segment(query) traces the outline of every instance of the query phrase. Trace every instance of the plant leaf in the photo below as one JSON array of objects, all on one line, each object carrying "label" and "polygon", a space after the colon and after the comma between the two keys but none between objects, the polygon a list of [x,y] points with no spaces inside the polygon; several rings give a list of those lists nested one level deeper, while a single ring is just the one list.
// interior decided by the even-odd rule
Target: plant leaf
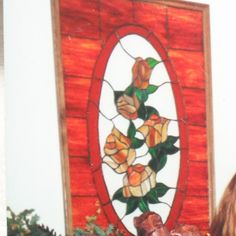
[{"label": "plant leaf", "polygon": [[102,236],[106,236],[105,232],[98,226],[96,225],[94,225],[94,231],[95,235]]},{"label": "plant leaf", "polygon": [[126,215],[130,214],[135,211],[138,207],[139,206],[139,202],[138,198],[132,197],[130,197],[127,202],[126,211]]},{"label": "plant leaf", "polygon": [[158,198],[157,193],[155,188],[153,188],[153,190],[152,188],[146,196],[146,198],[147,198],[149,203],[154,204],[159,203],[160,202]]},{"label": "plant leaf", "polygon": [[179,150],[179,148],[173,145],[171,146],[166,149],[166,152],[169,156],[170,155],[177,153]]},{"label": "plant leaf", "polygon": [[123,195],[123,187],[119,188],[114,194],[112,200],[117,200],[121,202],[126,203],[128,199],[129,198],[125,198]]},{"label": "plant leaf", "polygon": [[127,87],[124,92],[126,95],[131,96],[133,95],[135,88],[131,85]]},{"label": "plant leaf", "polygon": [[162,183],[157,183],[157,184],[155,188],[155,192],[156,190],[157,197],[163,197],[170,188],[171,187],[169,187]]},{"label": "plant leaf", "polygon": [[178,136],[168,136],[166,142],[170,144],[175,144],[176,142],[179,138]]},{"label": "plant leaf", "polygon": [[151,69],[153,69],[156,65],[160,63],[162,61],[158,61],[155,59],[150,57],[145,59]]},{"label": "plant leaf", "polygon": [[136,87],[135,92],[135,94],[140,102],[142,103],[147,101],[148,97],[148,94],[145,89],[137,89]]},{"label": "plant leaf", "polygon": [[154,108],[150,106],[146,106],[146,119],[149,119],[151,115],[155,114],[159,116],[159,112]]},{"label": "plant leaf", "polygon": [[131,120],[130,123],[127,134],[129,138],[132,138],[130,139],[134,138],[134,137],[136,133],[136,128],[133,122]]},{"label": "plant leaf", "polygon": [[167,161],[167,155],[163,153],[160,154],[160,155],[156,157],[151,157],[153,158],[149,161],[148,165],[153,169],[153,171],[157,172],[161,170],[165,165]]},{"label": "plant leaf", "polygon": [[139,202],[138,206],[141,211],[144,212],[150,211],[148,204],[146,199],[142,197],[142,198],[139,199]]},{"label": "plant leaf", "polygon": [[138,118],[145,120],[146,118],[146,108],[144,104],[142,103],[141,103],[139,108],[138,111]]},{"label": "plant leaf", "polygon": [[114,91],[114,99],[115,105],[117,102],[117,100],[125,93],[122,91]]},{"label": "plant leaf", "polygon": [[155,90],[157,90],[159,86],[153,85],[149,85],[147,89],[146,90],[148,94],[152,94],[153,93],[157,91]]},{"label": "plant leaf", "polygon": [[144,144],[145,140],[143,140],[139,139],[135,137],[132,139],[131,148],[132,148],[136,149],[139,148]]}]

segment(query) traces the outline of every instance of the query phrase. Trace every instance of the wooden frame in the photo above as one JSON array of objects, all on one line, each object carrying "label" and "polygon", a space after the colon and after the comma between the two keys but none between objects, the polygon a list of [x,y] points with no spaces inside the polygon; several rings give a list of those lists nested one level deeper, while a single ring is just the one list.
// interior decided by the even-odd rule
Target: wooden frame
[{"label": "wooden frame", "polygon": [[[103,50],[107,47],[113,48],[117,42],[107,43],[113,39],[112,31],[117,30],[121,36],[126,34],[124,25],[130,25],[129,32],[141,32],[140,34],[149,39],[148,33],[144,31],[151,26],[148,18],[155,20],[155,12],[162,11],[157,19],[163,22],[157,24],[158,29],[153,26],[153,31],[165,53],[169,56],[170,63],[165,65],[174,69],[172,80],[176,75],[185,105],[184,110],[188,119],[187,137],[188,149],[186,154],[182,151],[182,155],[186,155],[187,171],[183,178],[187,179],[183,196],[184,202],[180,204],[174,219],[179,223],[197,224],[203,232],[206,232],[213,213],[213,208],[215,204],[214,191],[213,134],[211,77],[209,9],[209,5],[173,0],[122,0],[120,5],[124,4],[123,10],[115,9],[113,1],[107,6],[96,1],[88,1],[52,0],[53,23],[54,29],[55,58],[58,93],[58,108],[60,123],[62,162],[64,190],[67,235],[72,235],[73,227],[82,227],[85,223],[80,223],[86,215],[96,210],[90,203],[98,198],[102,204],[102,213],[98,220],[99,224],[106,225],[109,217],[114,221],[113,213],[108,209],[113,207],[105,204],[107,196],[100,193],[97,195],[95,186],[104,182],[100,173],[92,180],[91,175],[96,168],[97,160],[93,158],[94,154],[85,150],[92,147],[95,151],[98,144],[93,145],[93,134],[91,134],[82,141],[83,136],[90,132],[86,124],[90,124],[88,113],[91,114],[93,109],[88,103],[89,98],[96,102],[100,101],[89,96],[92,88],[92,94],[96,97],[100,85],[94,91],[93,80],[88,83],[88,79],[101,76],[104,74],[106,63],[98,64],[102,61],[107,62],[110,51]],[[89,190],[87,196],[80,186],[82,179],[87,182]],[[90,168],[82,174],[78,174],[78,168],[88,168],[90,164]],[[199,216],[190,220],[189,215],[194,216],[199,210],[204,217]],[[151,9],[156,7],[153,13],[140,12],[145,9]],[[86,62],[91,64],[84,64],[81,60],[82,55],[89,58]],[[86,97],[85,101],[81,102],[79,93]],[[93,12],[89,20],[88,13],[91,6]],[[119,22],[114,18],[113,13],[119,15]],[[107,17],[111,17],[111,23],[105,22]],[[190,209],[192,202],[198,204]],[[185,18],[193,21],[189,25]],[[85,156],[90,157],[90,162],[86,161]],[[173,226],[174,222],[170,221],[169,227]],[[190,27],[194,24],[196,32]],[[83,203],[89,208],[84,210]],[[181,25],[183,33],[178,31]],[[194,60],[201,60],[197,65]],[[102,17],[104,25],[100,25]],[[195,102],[197,98],[201,98],[199,102]],[[85,6],[84,10],[78,7]],[[97,157],[99,152],[94,151]],[[195,16],[200,22],[194,20]],[[132,16],[127,13],[132,11]],[[142,20],[141,14],[145,13]],[[195,71],[200,70],[202,74]],[[97,31],[93,30],[97,27]],[[190,59],[186,59],[187,55]]]}]

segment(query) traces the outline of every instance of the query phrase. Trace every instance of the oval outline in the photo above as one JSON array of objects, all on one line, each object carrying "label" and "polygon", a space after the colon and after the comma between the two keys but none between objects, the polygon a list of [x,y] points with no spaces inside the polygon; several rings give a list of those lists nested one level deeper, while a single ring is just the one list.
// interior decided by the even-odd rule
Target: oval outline
[{"label": "oval outline", "polygon": [[172,86],[178,120],[180,140],[180,166],[177,184],[177,189],[173,201],[172,207],[166,221],[165,225],[170,229],[172,229],[177,220],[180,215],[186,190],[186,180],[188,169],[187,160],[188,162],[188,143],[187,134],[188,132],[187,127],[183,120],[185,120],[186,116],[181,88],[179,84],[177,76],[169,59],[168,54],[157,37],[143,26],[137,25],[126,25],[113,32],[108,39],[100,53],[93,72],[93,76],[89,94],[88,113],[88,139],[90,163],[94,181],[97,191],[100,202],[101,200],[102,207],[107,218],[112,224],[117,224],[119,228],[129,234],[131,234],[124,225],[118,216],[111,203],[101,167],[101,159],[99,141],[98,137],[99,133],[98,130],[99,104],[103,77],[105,73],[107,63],[112,52],[119,40],[119,38],[132,34],[136,34],[146,39],[153,47],[157,51],[164,63],[170,79],[170,81],[175,82]]}]

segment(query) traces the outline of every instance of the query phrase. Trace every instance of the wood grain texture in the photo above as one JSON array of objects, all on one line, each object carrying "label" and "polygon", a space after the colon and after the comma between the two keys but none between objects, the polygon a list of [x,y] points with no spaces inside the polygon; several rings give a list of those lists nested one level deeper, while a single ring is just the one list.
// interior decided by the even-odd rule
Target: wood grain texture
[{"label": "wood grain texture", "polygon": [[183,88],[183,93],[185,101],[185,107],[187,115],[187,120],[188,124],[196,125],[201,126],[206,126],[206,99],[205,90],[199,89],[191,89]]},{"label": "wood grain texture", "polygon": [[67,75],[72,75],[82,77],[91,78],[92,76],[94,66],[96,62],[96,60],[101,49],[101,46],[100,41],[88,39],[75,38],[70,36],[62,36],[62,52],[63,64],[64,74]]},{"label": "wood grain texture", "polygon": [[94,184],[93,179],[92,172],[90,168],[89,159],[87,158],[71,158],[69,159],[70,167],[70,177],[71,181],[70,182],[71,186],[70,187],[72,196],[95,196],[97,195],[97,191]]},{"label": "wood grain texture", "polygon": [[61,33],[65,35],[68,35],[78,37],[87,38],[98,39],[100,35],[99,30],[99,5],[98,0],[93,1],[75,0],[62,0],[64,1],[60,1],[61,5],[60,11],[61,23]]},{"label": "wood grain texture", "polygon": [[208,179],[208,170],[207,161],[203,162],[198,162],[190,161],[189,164],[189,168],[188,183],[187,192],[189,196],[209,197],[208,196],[208,182],[205,180]]},{"label": "wood grain texture", "polygon": [[178,220],[178,223],[183,224],[192,224],[198,226],[201,230],[203,232],[207,231],[209,226],[208,217],[209,217],[208,198],[209,197],[191,196],[186,195],[182,210],[180,216]]},{"label": "wood grain texture", "polygon": [[191,88],[200,88],[204,89],[206,85],[205,77],[204,72],[204,56],[203,52],[197,52],[178,50],[169,50],[169,56],[177,74],[181,86]]},{"label": "wood grain texture", "polygon": [[[72,200],[72,207],[73,223],[73,227],[75,228],[80,227],[85,228],[86,224],[86,217],[96,215],[97,207],[96,205],[99,200],[97,197],[86,196],[88,197],[73,197]],[[104,227],[104,228],[108,226],[108,222],[104,213],[102,209],[101,212],[98,216],[97,221],[96,221],[99,226]]]},{"label": "wood grain texture", "polygon": [[104,0],[100,0],[100,6],[101,26],[101,38],[105,44],[106,40],[107,41],[108,37],[116,28],[120,27],[125,24],[129,24],[133,23],[133,5],[132,0],[118,0],[120,1],[114,0],[108,0],[110,1]]},{"label": "wood grain texture", "polygon": [[78,118],[67,118],[66,120],[67,124],[68,142],[69,157],[70,156],[88,156],[88,147],[87,128],[87,123],[86,119]]},{"label": "wood grain texture", "polygon": [[189,160],[194,161],[206,161],[208,160],[207,149],[207,132],[206,127],[196,126],[190,126],[192,125],[188,126],[189,140]]},{"label": "wood grain texture", "polygon": [[65,78],[65,94],[66,112],[66,116],[71,117],[81,117],[86,118],[87,114],[88,98],[91,81],[90,79],[86,79],[77,77],[69,77]]},{"label": "wood grain texture", "polygon": [[167,39],[167,35],[168,31],[167,26],[167,10],[166,6],[155,4],[139,2],[135,2],[134,5],[134,15],[135,23],[145,26],[146,28],[150,30],[150,33],[152,33],[161,41],[163,45],[166,45],[168,40]]},{"label": "wood grain texture", "polygon": [[172,48],[190,50],[198,51],[202,51],[203,49],[203,18],[202,11],[189,10],[169,7],[168,10],[168,18],[169,40],[169,47]]}]

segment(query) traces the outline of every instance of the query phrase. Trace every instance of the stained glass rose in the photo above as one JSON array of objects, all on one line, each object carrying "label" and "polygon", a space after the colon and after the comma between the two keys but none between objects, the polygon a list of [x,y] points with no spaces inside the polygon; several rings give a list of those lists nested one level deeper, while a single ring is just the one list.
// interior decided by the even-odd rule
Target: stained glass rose
[{"label": "stained glass rose", "polygon": [[152,70],[146,60],[145,60],[140,57],[139,56],[136,60],[135,64],[134,64],[132,69],[133,79],[133,83],[135,87],[141,89],[145,89],[149,86],[149,82]]},{"label": "stained glass rose", "polygon": [[123,182],[124,187],[123,188],[123,196],[127,198],[132,196],[137,197],[141,197],[147,194],[150,190],[156,186],[156,174],[149,166],[145,166],[141,164],[136,164],[136,165],[128,167],[127,173],[124,177]]},{"label": "stained glass rose", "polygon": [[159,116],[155,114],[154,114],[150,116],[149,120],[145,121],[143,125],[139,128],[138,129],[139,133],[140,131],[146,139],[146,143],[148,146],[149,147],[153,147],[160,143],[162,143],[166,141],[167,139],[167,133],[168,127],[170,120],[167,119]]},{"label": "stained glass rose", "polygon": [[130,165],[134,162],[136,155],[135,149],[130,148],[131,143],[130,139],[121,133],[118,129],[114,128],[113,127],[112,133],[108,135],[104,149],[104,151],[106,155],[103,160],[106,164],[107,164],[118,173],[123,173],[127,171],[129,165]]},{"label": "stained glass rose", "polygon": [[136,96],[135,95],[131,97],[125,94],[123,96],[119,97],[119,99],[117,101],[117,108],[119,113],[123,116],[128,119],[136,119],[138,116],[137,110],[139,109],[140,104]]}]

